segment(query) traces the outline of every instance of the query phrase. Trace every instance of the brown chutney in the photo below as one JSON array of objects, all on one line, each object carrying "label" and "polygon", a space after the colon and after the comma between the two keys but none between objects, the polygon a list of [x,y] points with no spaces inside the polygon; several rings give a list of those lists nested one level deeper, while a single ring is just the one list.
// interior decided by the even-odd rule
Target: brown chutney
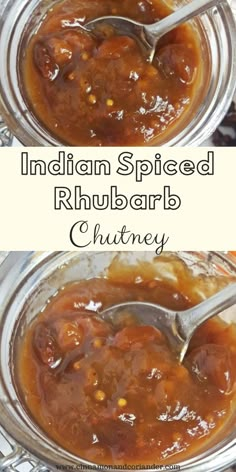
[{"label": "brown chutney", "polygon": [[136,320],[128,314],[117,319],[115,324],[106,323],[99,316],[99,311],[113,304],[130,300],[145,300],[158,303],[176,310],[182,310],[190,307],[192,303],[183,286],[181,292],[166,283],[154,280],[143,270],[135,281],[131,281],[129,271],[118,269],[107,278],[98,278],[81,281],[64,287],[51,299],[26,332],[18,353],[18,373],[22,397],[30,414],[50,438],[67,450],[87,460],[100,464],[125,464],[176,463],[190,457],[207,448],[225,426],[235,410],[236,388],[236,327],[227,325],[217,317],[203,324],[195,333],[183,364],[179,364],[162,333],[152,326],[138,326]]},{"label": "brown chutney", "polygon": [[119,36],[116,31],[106,28],[100,39],[83,31],[79,26],[94,18],[105,15],[115,15],[126,16],[144,23],[152,23],[168,15],[172,11],[166,3],[155,0],[64,0],[53,5],[30,40],[22,58],[20,71],[23,79],[24,93],[30,109],[40,122],[62,143],[70,145],[96,146],[136,145],[157,144],[166,139],[182,126],[191,120],[197,104],[196,100],[203,86],[202,82],[204,62],[198,31],[191,23],[180,26],[160,39],[153,63],[149,64],[139,44],[131,37]]}]

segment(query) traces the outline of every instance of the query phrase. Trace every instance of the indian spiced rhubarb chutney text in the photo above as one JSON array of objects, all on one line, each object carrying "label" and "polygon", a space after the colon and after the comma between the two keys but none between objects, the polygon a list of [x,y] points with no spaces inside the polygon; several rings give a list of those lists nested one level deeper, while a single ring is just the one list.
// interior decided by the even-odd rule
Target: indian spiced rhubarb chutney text
[{"label": "indian spiced rhubarb chutney text", "polygon": [[207,66],[207,54],[203,53],[198,28],[192,23],[182,25],[159,40],[153,64],[148,63],[143,51],[134,38],[120,35],[109,27],[105,27],[99,39],[93,35],[83,31],[79,26],[97,17],[105,15],[116,15],[125,16],[146,23],[152,23],[170,14],[172,10],[166,3],[158,0],[65,0],[53,5],[28,43],[21,66],[25,93],[29,107],[41,123],[62,143],[72,145],[108,146],[157,144],[167,140],[190,122],[200,102],[203,88],[203,68]]},{"label": "indian spiced rhubarb chutney text", "polygon": [[166,283],[155,280],[151,272],[141,265],[134,273],[124,267],[114,267],[107,277],[84,280],[64,287],[53,297],[27,330],[19,346],[18,359],[19,384],[22,396],[28,410],[47,435],[68,451],[97,464],[151,464],[176,463],[188,458],[209,447],[233,415],[236,398],[236,326],[226,324],[217,317],[204,323],[195,333],[183,364],[177,361],[163,334],[153,326],[140,326],[128,312],[117,317],[113,324],[104,321],[99,315],[100,310],[117,303],[132,300],[145,300],[159,303],[177,311],[190,307],[193,303],[183,282],[181,292]]}]

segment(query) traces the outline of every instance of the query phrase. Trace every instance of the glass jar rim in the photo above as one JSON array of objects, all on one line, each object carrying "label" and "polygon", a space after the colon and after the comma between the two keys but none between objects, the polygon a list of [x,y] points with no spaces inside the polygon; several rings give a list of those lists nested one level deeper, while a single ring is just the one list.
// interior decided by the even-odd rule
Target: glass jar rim
[{"label": "glass jar rim", "polygon": [[[220,123],[231,103],[236,85],[235,79],[236,73],[236,50],[234,46],[236,42],[236,25],[232,9],[226,1],[205,14],[198,20],[201,24],[209,37],[209,44],[211,49],[212,71],[209,86],[204,101],[184,129],[168,141],[163,143],[164,146],[197,146],[210,136]],[[29,16],[35,9],[39,2],[35,0],[7,0],[3,5],[3,13],[0,22],[0,40],[2,51],[0,58],[1,75],[0,80],[0,112],[10,129],[22,144],[30,146],[40,145],[45,146],[59,146],[64,145],[55,138],[41,125],[28,108],[21,91],[20,80],[17,65],[20,44],[22,40],[22,33],[25,27],[29,22]]]},{"label": "glass jar rim", "polygon": [[[51,253],[10,253],[0,268],[0,277],[3,281],[3,285],[1,297],[8,296],[1,303],[3,311],[0,315],[0,349],[6,344],[7,336],[11,340],[12,333],[7,333],[7,319],[13,318],[12,313],[16,312],[15,316],[20,313],[19,301],[25,305],[32,284],[38,287],[42,277],[47,279],[49,275],[59,268],[67,267],[68,271],[73,265],[73,260],[79,258],[80,263],[86,257],[93,261],[96,268],[100,258],[107,264],[108,253],[99,252],[95,253],[69,253],[65,252]],[[58,470],[55,464],[62,465],[71,465],[80,464],[93,467],[95,464],[74,456],[58,446],[38,431],[35,434],[35,426],[32,430],[32,425],[27,423],[28,430],[24,431],[24,424],[25,420],[16,400],[13,407],[4,412],[4,402],[9,400],[3,376],[3,370],[9,362],[2,352],[0,363],[0,398],[1,424],[10,436],[33,455],[45,464],[50,465],[50,470]],[[181,462],[181,470],[188,472],[215,472],[222,471],[226,467],[232,465],[235,460],[236,444],[236,431],[207,451],[185,461]],[[236,276],[236,259],[220,253],[180,253],[176,254],[191,264],[196,260],[202,269],[205,263],[219,270],[222,275],[225,270],[230,275]],[[9,376],[10,390],[15,388]],[[14,407],[17,410],[17,422],[14,417]],[[114,257],[118,252],[112,252]],[[7,277],[4,282],[4,273]],[[17,321],[12,319],[13,324]],[[7,346],[12,344],[7,342]],[[13,399],[17,397],[13,394]],[[43,444],[39,444],[41,439]],[[12,268],[14,262],[14,271]],[[53,290],[56,289],[53,284]]]}]

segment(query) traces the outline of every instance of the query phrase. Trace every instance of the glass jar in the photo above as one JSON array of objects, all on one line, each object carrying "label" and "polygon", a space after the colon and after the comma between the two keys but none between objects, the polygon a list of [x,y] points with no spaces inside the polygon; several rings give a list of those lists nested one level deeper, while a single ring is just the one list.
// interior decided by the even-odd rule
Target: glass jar
[{"label": "glass jar", "polygon": [[[93,252],[89,253],[67,252],[49,252],[45,253],[23,252],[13,252],[6,255],[0,266],[0,399],[0,425],[15,442],[19,445],[16,450],[17,457],[35,457],[52,470],[58,470],[58,466],[66,466],[70,470],[79,470],[80,466],[88,466],[92,464],[69,453],[53,442],[34,422],[24,407],[17,385],[17,376],[14,360],[17,345],[31,321],[47,303],[48,299],[57,293],[58,289],[67,283],[105,274],[107,268],[116,256],[132,266],[137,261],[149,261],[155,265],[156,277],[160,280],[167,280],[173,284],[181,267],[187,269],[191,281],[199,280],[200,274],[201,283],[196,285],[196,302],[215,293],[228,283],[236,279],[236,258],[227,254],[209,252],[165,253],[157,258],[150,252],[127,252],[123,253],[111,252]],[[200,454],[180,463],[181,471],[192,472],[219,472],[224,470],[235,462],[236,452],[236,411],[234,417],[214,443]],[[236,322],[236,312],[234,308],[225,315],[228,323]]]},{"label": "glass jar", "polygon": [[[169,136],[158,142],[160,145],[177,146],[197,146],[211,135],[225,115],[232,99],[236,83],[235,79],[236,73],[236,28],[233,13],[226,0],[222,4],[192,22],[199,32],[202,49],[202,55],[207,65],[204,70],[200,95],[193,103],[188,117],[179,124]],[[12,132],[22,144],[30,146],[39,145],[45,146],[50,145],[61,145],[57,138],[50,135],[29,109],[25,99],[19,68],[21,61],[21,51],[24,51],[28,41],[48,9],[54,2],[50,0],[0,0],[0,42],[1,46],[0,65],[0,112]]]}]

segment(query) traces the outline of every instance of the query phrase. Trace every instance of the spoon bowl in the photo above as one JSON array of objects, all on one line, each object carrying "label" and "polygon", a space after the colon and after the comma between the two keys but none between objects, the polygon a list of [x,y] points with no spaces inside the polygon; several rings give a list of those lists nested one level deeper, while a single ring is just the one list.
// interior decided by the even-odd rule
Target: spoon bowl
[{"label": "spoon bowl", "polygon": [[167,338],[173,351],[176,355],[179,362],[183,362],[186,353],[191,339],[195,331],[203,322],[227,309],[236,303],[236,282],[228,286],[213,296],[194,307],[184,311],[180,312],[173,311],[159,305],[147,302],[129,302],[118,304],[108,308],[101,313],[101,317],[106,321],[114,323],[116,317],[124,312],[135,316],[136,321],[142,325],[150,325],[159,329]]},{"label": "spoon bowl", "polygon": [[103,16],[91,21],[84,26],[84,30],[91,32],[97,36],[102,36],[104,32],[104,28],[108,27],[112,28],[114,34],[125,36],[129,36],[137,41],[145,52],[147,56],[147,60],[152,61],[155,54],[156,44],[154,47],[152,36],[149,36],[148,29],[147,31],[148,26],[136,21],[130,19],[125,17],[117,16]]}]

